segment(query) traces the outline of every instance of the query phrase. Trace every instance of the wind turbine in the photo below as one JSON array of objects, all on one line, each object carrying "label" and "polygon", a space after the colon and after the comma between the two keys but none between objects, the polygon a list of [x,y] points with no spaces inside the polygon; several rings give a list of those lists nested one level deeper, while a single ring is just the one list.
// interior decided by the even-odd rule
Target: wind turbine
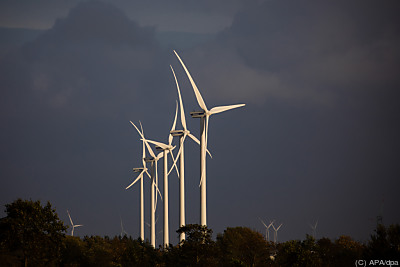
[{"label": "wind turbine", "polygon": [[[147,142],[156,145],[156,150],[162,150],[163,155],[164,159],[164,168],[163,172],[164,176],[164,201],[163,199],[164,205],[164,229],[163,234],[164,244],[164,248],[169,247],[169,217],[168,186],[168,173],[169,175],[168,168],[168,153],[170,153],[175,165],[175,160],[172,151],[176,146],[172,146],[173,136],[170,134],[175,130],[178,108],[178,103],[176,106],[176,111],[174,120],[168,139],[168,145],[157,141],[147,140]],[[178,176],[179,176],[178,170],[177,172]]]},{"label": "wind turbine", "polygon": [[74,225],[74,224],[71,218],[69,211],[67,209],[67,211],[71,224],[72,228],[71,235],[72,237],[74,233],[74,229],[77,227],[84,226],[82,225]]},{"label": "wind turbine", "polygon": [[[171,135],[175,137],[175,136],[180,137],[180,147],[176,158],[174,164],[175,165],[180,156],[179,175],[180,180],[179,185],[179,226],[182,227],[185,225],[185,179],[184,172],[185,174],[184,163],[184,142],[188,136],[195,142],[200,145],[200,141],[193,135],[190,132],[187,128],[183,103],[178,82],[174,71],[172,66],[170,66],[176,83],[179,98],[180,108],[180,119],[183,129],[184,130],[175,130],[170,132]],[[181,232],[179,238],[181,243],[185,238],[185,232]],[[208,150],[207,151],[211,157],[211,155]]]},{"label": "wind turbine", "polygon": [[[146,162],[145,160],[146,156],[145,147],[145,143],[143,139],[142,144],[142,161],[143,167],[139,168],[133,168],[134,173],[135,172],[140,172],[139,176],[128,186],[124,189],[128,189],[132,186],[139,180],[140,180],[140,236],[142,241],[144,241],[144,193],[143,176],[145,172],[151,180],[151,177],[146,166]],[[141,134],[144,135],[143,128],[141,125]]]},{"label": "wind turbine", "polygon": [[175,50],[174,52],[180,62],[186,73],[189,79],[192,86],[198,103],[202,111],[190,113],[193,118],[201,118],[200,125],[200,147],[201,145],[200,153],[200,170],[201,174],[200,185],[201,189],[200,198],[201,211],[200,216],[200,221],[201,225],[205,226],[207,225],[206,210],[206,154],[208,135],[208,131],[209,117],[214,114],[220,113],[228,110],[245,106],[245,104],[241,104],[215,107],[209,110],[208,109],[197,87],[188,70],[183,62]]},{"label": "wind turbine", "polygon": [[272,223],[272,226],[274,230],[274,243],[276,243],[278,239],[278,230],[281,228],[282,224],[282,222],[276,229],[275,227]]},{"label": "wind turbine", "polygon": [[315,224],[315,225],[310,224],[310,226],[312,230],[312,235],[315,240],[316,238],[316,230],[318,223],[318,219]]},{"label": "wind turbine", "polygon": [[270,221],[270,224],[267,226],[265,222],[260,218],[259,218],[263,225],[265,226],[266,230],[266,241],[269,241],[269,229],[273,224],[274,221]]},{"label": "wind turbine", "polygon": [[162,158],[164,153],[160,153],[156,156],[142,133],[139,130],[136,126],[131,120],[130,122],[135,128],[141,137],[145,144],[151,156],[152,157],[148,157],[144,158],[145,163],[146,162],[150,162],[151,164],[151,175],[150,175],[152,183],[151,182],[150,193],[150,211],[151,223],[150,240],[151,244],[155,249],[155,216],[157,201],[157,196],[155,193],[155,189],[157,189],[157,191],[160,195],[161,197],[161,194],[158,188],[158,179],[157,164],[158,160]]},{"label": "wind turbine", "polygon": [[130,235],[124,230],[122,219],[120,215],[121,230],[121,235],[120,233],[121,239],[124,235],[128,235],[126,236]]}]

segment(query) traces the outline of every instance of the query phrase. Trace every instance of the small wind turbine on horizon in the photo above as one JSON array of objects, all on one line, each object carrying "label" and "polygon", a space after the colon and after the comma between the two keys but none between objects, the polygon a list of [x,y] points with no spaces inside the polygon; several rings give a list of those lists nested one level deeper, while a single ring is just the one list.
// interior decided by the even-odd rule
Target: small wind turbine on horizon
[{"label": "small wind turbine on horizon", "polygon": [[75,225],[72,220],[72,219],[68,210],[67,211],[71,224],[72,228],[71,235],[72,237],[74,233],[74,229],[77,227],[84,226],[82,225]]},{"label": "small wind turbine on horizon", "polygon": [[175,50],[174,52],[180,62],[188,77],[192,86],[198,103],[202,111],[196,112],[191,112],[191,116],[194,118],[201,118],[200,123],[200,147],[201,145],[200,154],[201,165],[200,168],[200,185],[201,189],[200,198],[200,225],[207,226],[206,198],[206,155],[208,135],[208,131],[209,117],[214,114],[220,113],[228,110],[245,106],[245,104],[241,104],[225,106],[213,107],[209,111],[194,81],[185,65]]},{"label": "small wind turbine on horizon", "polygon": [[272,220],[268,226],[266,224],[261,218],[259,218],[263,225],[265,226],[266,230],[266,241],[269,241],[269,229],[273,224],[274,221]]},{"label": "small wind turbine on horizon", "polygon": [[120,215],[121,232],[121,235],[120,233],[121,239],[124,235],[129,236],[129,235],[124,229],[122,219]]},{"label": "small wind turbine on horizon", "polygon": [[315,240],[316,240],[317,231],[316,233],[316,231],[318,223],[318,218],[316,222],[314,225],[310,224],[310,226],[312,230],[312,235]]},{"label": "small wind turbine on horizon", "polygon": [[276,229],[273,223],[272,226],[274,230],[274,243],[277,243],[278,239],[278,232],[281,227],[283,224],[281,223]]}]

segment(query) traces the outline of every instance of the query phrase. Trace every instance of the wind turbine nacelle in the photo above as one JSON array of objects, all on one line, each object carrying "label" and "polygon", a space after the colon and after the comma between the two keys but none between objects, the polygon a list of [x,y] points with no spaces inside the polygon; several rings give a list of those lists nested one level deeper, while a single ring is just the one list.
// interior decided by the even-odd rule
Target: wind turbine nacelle
[{"label": "wind turbine nacelle", "polygon": [[144,168],[133,168],[133,172],[140,172],[144,170]]},{"label": "wind turbine nacelle", "polygon": [[155,160],[155,158],[153,157],[147,157],[143,159],[146,161],[144,162],[151,162]]},{"label": "wind turbine nacelle", "polygon": [[184,130],[172,130],[174,131],[170,131],[170,134],[175,137],[177,136],[181,136],[184,135]]},{"label": "wind turbine nacelle", "polygon": [[205,113],[204,111],[193,111],[195,112],[190,112],[190,114],[192,117],[193,118],[200,118],[204,117]]}]

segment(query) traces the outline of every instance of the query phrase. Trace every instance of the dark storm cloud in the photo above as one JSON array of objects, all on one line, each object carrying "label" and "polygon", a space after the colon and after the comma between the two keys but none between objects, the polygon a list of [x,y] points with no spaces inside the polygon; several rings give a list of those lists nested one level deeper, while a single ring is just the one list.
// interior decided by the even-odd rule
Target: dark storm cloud
[{"label": "dark storm cloud", "polygon": [[[33,105],[37,103],[43,108],[79,114],[81,116],[100,113],[104,116],[112,116],[131,103],[127,100],[141,97],[142,88],[151,88],[156,89],[158,85],[157,80],[152,78],[152,72],[156,73],[163,64],[165,58],[154,38],[154,30],[150,28],[143,28],[127,18],[120,10],[109,4],[98,2],[86,2],[72,9],[67,18],[58,20],[53,28],[47,31],[35,41],[27,44],[4,59],[2,64],[4,72],[10,74],[4,76],[3,86],[6,83],[8,95],[19,94],[23,91],[28,103],[18,101],[20,105]],[[4,98],[5,105],[14,105],[12,100]],[[161,74],[160,81],[164,78]]]},{"label": "dark storm cloud", "polygon": [[220,33],[216,42],[198,53],[203,59],[202,68],[208,84],[225,89],[220,91],[235,96],[260,103],[271,97],[310,101],[328,104],[335,99],[337,90],[366,90],[384,85],[392,87],[399,84],[398,73],[400,58],[399,18],[397,14],[400,5],[395,1],[388,1],[378,4],[374,1],[352,2],[343,1],[327,2],[310,1],[304,2],[289,2],[267,1],[262,4],[250,4],[235,16],[232,26]]},{"label": "dark storm cloud", "polygon": [[[135,22],[127,18],[123,12],[110,4],[94,1],[88,1],[80,4],[71,10],[66,18],[58,20],[53,27],[34,40],[11,52],[0,60],[2,97],[1,102],[2,140],[1,162],[2,190],[2,202],[6,203],[11,201],[17,196],[29,198],[53,199],[62,214],[67,205],[65,199],[72,207],[82,200],[79,194],[72,193],[82,190],[82,194],[91,194],[85,197],[83,206],[93,207],[93,201],[101,202],[96,198],[103,198],[114,187],[119,193],[131,177],[132,161],[137,162],[127,154],[131,148],[140,150],[140,143],[137,139],[134,130],[129,124],[129,120],[136,121],[148,114],[148,119],[156,115],[161,122],[168,115],[154,110],[154,106],[169,108],[172,114],[175,104],[174,95],[166,94],[166,83],[173,85],[166,55],[154,39],[154,29],[140,26]],[[112,165],[116,162],[123,174],[114,171]],[[126,155],[126,161],[116,160],[121,152]],[[115,208],[113,200],[109,199],[103,206],[111,205]],[[115,183],[115,177],[126,177]],[[103,182],[110,185],[100,186]],[[122,136],[117,132],[125,132]],[[57,199],[63,199],[60,203]]]},{"label": "dark storm cloud", "polygon": [[[396,162],[399,143],[394,136],[400,132],[399,125],[393,122],[400,121],[399,98],[400,79],[397,73],[400,68],[399,5],[397,1],[378,3],[374,1],[295,2],[283,1],[267,1],[250,4],[235,16],[232,25],[217,36],[216,40],[183,55],[209,107],[215,104],[247,103],[245,110],[236,113],[235,121],[242,123],[230,131],[243,137],[242,144],[226,144],[224,152],[235,147],[240,154],[229,158],[234,164],[212,170],[220,177],[235,177],[236,186],[230,184],[231,179],[221,179],[230,185],[217,183],[218,188],[235,187],[232,191],[226,190],[227,194],[237,195],[237,188],[245,189],[250,184],[258,189],[238,190],[245,196],[235,204],[245,210],[248,205],[266,214],[290,222],[283,234],[295,235],[305,229],[294,222],[312,220],[307,218],[321,216],[333,235],[353,232],[355,237],[364,238],[369,228],[366,218],[375,216],[378,212],[376,207],[383,195],[391,201],[387,214],[388,221],[395,221],[399,219],[394,213],[399,172]],[[215,137],[210,133],[210,147],[217,149],[225,144],[222,136]],[[222,122],[216,118],[210,122],[213,131],[229,132],[226,128],[215,125]],[[336,221],[338,217],[351,221],[351,225],[328,223]],[[236,162],[237,158],[243,159],[242,163]],[[239,165],[243,168],[230,168]]]},{"label": "dark storm cloud", "polygon": [[[397,159],[400,113],[398,102],[400,81],[397,74],[399,67],[399,6],[396,1],[341,1],[323,2],[253,1],[224,11],[222,3],[184,1],[183,5],[160,3],[157,10],[165,9],[165,14],[151,11],[150,4],[143,2],[128,6],[128,1],[115,1],[120,10],[109,3],[88,1],[78,5],[35,40],[11,51],[0,59],[1,115],[1,176],[2,204],[8,203],[18,197],[51,200],[67,222],[65,209],[69,208],[86,228],[79,229],[85,234],[113,235],[118,233],[120,211],[128,232],[135,236],[138,228],[138,188],[128,192],[123,190],[132,177],[131,168],[140,164],[140,140],[128,120],[142,120],[147,136],[163,142],[170,127],[175,107],[176,90],[168,65],[172,64],[180,81],[186,112],[199,109],[186,76],[170,48],[160,47],[154,36],[164,21],[179,25],[192,15],[185,26],[195,32],[208,32],[212,15],[228,15],[240,8],[231,25],[206,44],[201,43],[196,47],[178,51],[189,68],[209,108],[218,105],[246,102],[246,107],[213,116],[210,121],[209,144],[214,159],[207,161],[209,226],[217,233],[229,226],[247,226],[262,229],[257,217],[265,217],[285,223],[279,235],[281,240],[304,238],[308,225],[319,217],[319,234],[330,237],[347,234],[359,239],[367,239],[374,224],[365,223],[378,212],[381,199],[385,197],[385,219],[387,223],[399,221],[397,209],[399,168]],[[198,223],[198,190],[199,156],[197,145],[187,144],[187,223]],[[171,235],[177,227],[177,178],[170,177]],[[125,13],[137,14],[146,9],[141,20],[154,27],[144,27]],[[198,121],[187,117],[189,129],[197,136],[199,128]],[[195,19],[203,23],[204,30],[201,23],[193,26]]]}]

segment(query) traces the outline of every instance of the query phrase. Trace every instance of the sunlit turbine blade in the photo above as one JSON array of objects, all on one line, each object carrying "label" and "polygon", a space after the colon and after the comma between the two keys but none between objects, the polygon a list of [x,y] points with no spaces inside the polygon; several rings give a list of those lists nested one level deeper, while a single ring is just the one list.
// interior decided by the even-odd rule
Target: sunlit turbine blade
[{"label": "sunlit turbine blade", "polygon": [[238,104],[234,105],[222,106],[212,108],[209,113],[211,114],[215,114],[223,112],[229,110],[237,108],[244,106],[246,105],[244,104]]},{"label": "sunlit turbine blade", "polygon": [[187,129],[186,124],[186,122],[184,110],[183,103],[182,99],[178,82],[174,71],[172,66],[170,65],[172,72],[174,76],[177,88],[179,98],[180,108],[180,113],[182,126],[185,131]]},{"label": "sunlit turbine blade", "polygon": [[74,225],[74,227],[79,227],[84,225]]},{"label": "sunlit turbine blade", "polygon": [[[176,157],[173,161],[173,165],[172,166],[168,172],[168,176],[173,169],[175,165],[175,167],[177,166],[176,163],[178,159],[181,155],[181,153],[184,141],[186,137],[186,134],[183,134],[185,135],[181,138],[180,143],[180,147]],[[179,178],[179,173],[178,176]]]},{"label": "sunlit turbine blade", "polygon": [[72,226],[73,226],[73,222],[70,215],[69,211],[67,210],[68,215]]},{"label": "sunlit turbine blade", "polygon": [[207,114],[205,117],[206,122],[205,120],[205,144],[204,149],[207,149],[208,147],[208,132],[209,126],[208,128],[209,124],[209,117]]},{"label": "sunlit turbine blade", "polygon": [[155,157],[155,155],[153,151],[146,141],[147,140],[143,137],[145,136],[143,135],[132,121],[129,122],[135,127],[135,128],[138,132],[142,138],[146,145],[146,148],[147,146],[149,152],[152,157]]},{"label": "sunlit turbine blade", "polygon": [[259,218],[259,219],[266,228],[269,228],[267,226],[261,218]]},{"label": "sunlit turbine blade", "polygon": [[278,228],[275,230],[278,231],[283,224],[280,224]]},{"label": "sunlit turbine blade", "polygon": [[[200,141],[193,135],[190,133],[187,135],[194,141],[198,144],[200,145]],[[209,150],[207,149],[206,151],[209,155],[212,159],[212,156]]]},{"label": "sunlit turbine blade", "polygon": [[189,79],[192,86],[198,103],[201,108],[206,112],[208,112],[208,110],[204,101],[197,87],[188,70],[183,62],[175,50],[174,51],[174,52],[176,55],[181,64],[185,71]]},{"label": "sunlit turbine blade", "polygon": [[[174,166],[175,167],[177,174],[178,178],[179,176],[179,171],[177,167],[175,159],[173,155],[172,151],[170,151],[171,157],[173,161],[173,164],[171,170]],[[168,172],[167,175],[169,174]]]},{"label": "sunlit turbine blade", "polygon": [[[170,132],[175,131],[173,130],[175,130],[176,123],[178,110],[178,102],[176,102],[176,111],[173,124]],[[172,144],[173,136],[172,137],[171,133],[169,135],[169,137],[168,144],[170,145]]]},{"label": "sunlit turbine blade", "polygon": [[145,171],[144,169],[137,178],[128,186],[125,188],[127,189],[134,185],[136,182],[142,178],[143,174]]}]

